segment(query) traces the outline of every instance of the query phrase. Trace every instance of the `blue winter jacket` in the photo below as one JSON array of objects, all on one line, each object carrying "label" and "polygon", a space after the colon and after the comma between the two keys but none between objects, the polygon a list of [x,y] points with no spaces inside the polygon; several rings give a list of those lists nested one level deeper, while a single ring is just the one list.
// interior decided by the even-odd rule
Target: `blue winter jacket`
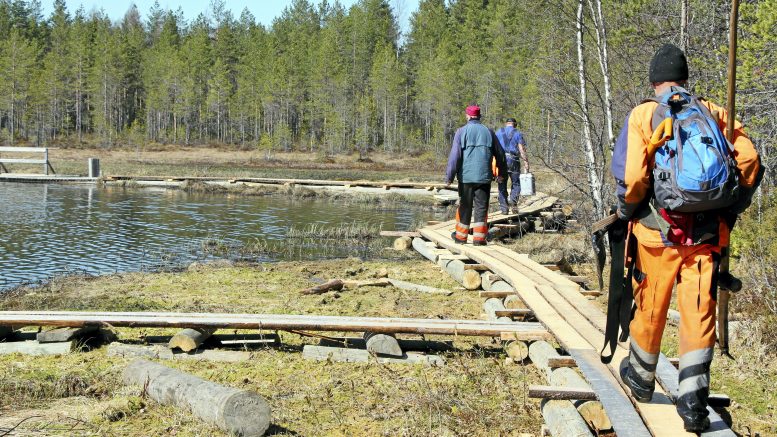
[{"label": "blue winter jacket", "polygon": [[455,177],[462,183],[482,184],[491,182],[493,175],[491,166],[492,158],[496,158],[496,163],[499,173],[503,175],[507,173],[505,156],[498,139],[492,130],[481,124],[479,120],[471,120],[456,131],[449,157],[446,173],[446,182],[451,183]]}]

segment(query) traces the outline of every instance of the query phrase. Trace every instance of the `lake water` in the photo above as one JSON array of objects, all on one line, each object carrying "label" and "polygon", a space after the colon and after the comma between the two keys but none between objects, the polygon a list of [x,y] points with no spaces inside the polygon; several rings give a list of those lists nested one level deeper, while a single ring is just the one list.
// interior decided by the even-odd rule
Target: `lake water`
[{"label": "lake water", "polygon": [[[288,230],[330,229],[366,225],[389,230],[408,230],[423,220],[440,219],[446,214],[403,205],[387,208],[369,204],[353,204],[323,200],[296,200],[280,196],[258,197],[200,194],[174,190],[103,188],[68,185],[25,184],[0,182],[0,290],[22,284],[44,281],[55,275],[80,272],[98,274],[133,271],[152,271],[162,268],[183,266],[192,261],[217,257],[240,257],[258,261],[272,261],[284,259],[315,259],[350,256],[368,257],[372,252],[366,242],[316,238],[294,239],[294,244],[288,244]],[[236,249],[214,252],[213,247]],[[246,247],[254,247],[252,251],[240,251]],[[389,245],[389,241],[373,244]]]}]

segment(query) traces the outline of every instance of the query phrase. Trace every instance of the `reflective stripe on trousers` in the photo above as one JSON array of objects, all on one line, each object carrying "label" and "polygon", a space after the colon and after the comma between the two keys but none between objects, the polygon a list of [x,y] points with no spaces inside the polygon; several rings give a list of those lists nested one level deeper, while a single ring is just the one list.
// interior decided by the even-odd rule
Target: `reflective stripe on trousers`
[{"label": "reflective stripe on trousers", "polygon": [[[456,238],[461,241],[466,241],[466,234],[460,236],[459,232],[473,230],[473,241],[485,241],[488,229],[487,226],[487,220],[488,206],[491,184],[471,184],[463,183],[459,185],[460,202],[456,216]],[[473,219],[474,214],[474,223],[470,226]]]}]

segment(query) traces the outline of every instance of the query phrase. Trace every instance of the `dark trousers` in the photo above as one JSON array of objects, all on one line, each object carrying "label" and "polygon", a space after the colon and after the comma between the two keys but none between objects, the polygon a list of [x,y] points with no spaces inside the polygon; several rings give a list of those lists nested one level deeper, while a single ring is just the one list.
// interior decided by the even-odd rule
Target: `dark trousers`
[{"label": "dark trousers", "polygon": [[473,241],[481,241],[485,242],[488,231],[487,218],[491,184],[477,184],[459,183],[459,192],[460,202],[456,216],[456,231],[455,238],[460,241],[466,241],[471,228],[473,236]]},{"label": "dark trousers", "polygon": [[[508,172],[505,176],[504,181],[498,184],[499,195],[498,197],[501,210],[507,210],[509,206],[516,204],[520,191],[520,163],[516,160],[508,159]],[[508,177],[510,181],[510,192],[508,198]]]}]

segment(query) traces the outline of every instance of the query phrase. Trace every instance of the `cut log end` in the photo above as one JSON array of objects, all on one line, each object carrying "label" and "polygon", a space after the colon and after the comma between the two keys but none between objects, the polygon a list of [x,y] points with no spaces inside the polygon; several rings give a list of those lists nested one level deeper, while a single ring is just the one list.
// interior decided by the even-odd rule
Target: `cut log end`
[{"label": "cut log end", "polygon": [[393,245],[394,250],[403,251],[410,249],[412,246],[412,240],[411,238],[406,236],[402,236],[394,240]]},{"label": "cut log end", "polygon": [[523,362],[528,356],[529,350],[526,342],[520,341],[512,341],[508,342],[505,348],[507,355],[515,362]]},{"label": "cut log end", "polygon": [[216,328],[187,328],[182,330],[173,336],[168,343],[168,348],[173,349],[178,348],[185,352],[189,352],[196,349],[209,338],[211,337],[216,330]]},{"label": "cut log end", "polygon": [[402,357],[404,354],[397,339],[393,335],[385,334],[379,334],[368,332],[363,335],[366,342],[366,349],[370,352],[383,356]]},{"label": "cut log end", "polygon": [[476,270],[465,270],[462,276],[462,282],[465,288],[469,290],[476,290],[480,288],[481,284],[481,277]]}]

